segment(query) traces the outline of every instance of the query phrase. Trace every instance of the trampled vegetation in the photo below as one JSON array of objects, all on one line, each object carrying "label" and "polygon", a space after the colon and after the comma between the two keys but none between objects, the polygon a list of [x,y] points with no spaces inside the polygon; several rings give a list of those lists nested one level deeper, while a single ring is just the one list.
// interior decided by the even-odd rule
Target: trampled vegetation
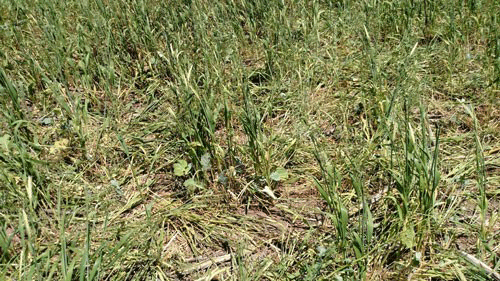
[{"label": "trampled vegetation", "polygon": [[500,280],[500,2],[495,0],[307,1],[222,0],[217,1],[93,0],[0,0],[0,280]]}]

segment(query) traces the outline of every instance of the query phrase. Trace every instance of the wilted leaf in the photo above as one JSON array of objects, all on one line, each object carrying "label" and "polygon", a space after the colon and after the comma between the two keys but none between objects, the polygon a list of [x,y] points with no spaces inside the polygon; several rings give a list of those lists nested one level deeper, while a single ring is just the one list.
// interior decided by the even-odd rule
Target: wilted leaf
[{"label": "wilted leaf", "polygon": [[0,145],[5,151],[9,151],[9,141],[10,135],[6,134],[1,137],[0,138]]},{"label": "wilted leaf", "polygon": [[221,173],[218,177],[218,182],[223,183],[221,184],[226,185],[228,182],[228,177],[223,173]]},{"label": "wilted leaf", "polygon": [[53,119],[49,117],[47,117],[43,118],[41,121],[40,119],[40,124],[44,126],[49,126],[53,124]]},{"label": "wilted leaf", "polygon": [[415,254],[414,258],[413,256],[412,265],[414,266],[418,266],[421,262],[422,257],[422,253],[418,251]]},{"label": "wilted leaf", "polygon": [[201,162],[202,168],[203,171],[207,171],[207,170],[211,169],[210,156],[210,154],[209,153],[205,153],[201,158]]},{"label": "wilted leaf", "polygon": [[113,179],[110,181],[110,184],[114,187],[119,188],[119,184],[117,180]]},{"label": "wilted leaf", "polygon": [[49,152],[50,154],[54,154],[60,150],[64,150],[64,149],[68,148],[69,142],[69,140],[64,138],[63,139],[56,141],[52,147],[50,148]]},{"label": "wilted leaf", "polygon": [[277,198],[274,194],[274,192],[268,187],[270,186],[265,186],[264,189],[261,190],[261,192],[266,194],[270,197],[275,200],[277,200]]},{"label": "wilted leaf", "polygon": [[194,148],[197,147],[203,147],[203,144],[199,142],[194,141],[196,142],[191,142],[189,145]]},{"label": "wilted leaf", "polygon": [[177,176],[183,176],[187,174],[191,168],[191,164],[188,164],[185,160],[181,159],[176,163],[174,165],[174,174]]},{"label": "wilted leaf", "polygon": [[285,168],[279,167],[270,175],[271,179],[275,181],[279,181],[284,180],[288,178],[288,173]]},{"label": "wilted leaf", "polygon": [[121,188],[119,183],[116,179],[112,179],[110,182],[111,186],[114,187],[116,192],[120,195],[124,195],[124,194]]},{"label": "wilted leaf", "polygon": [[327,250],[324,246],[320,245],[321,246],[317,246],[316,251],[317,249],[318,254],[320,257],[324,256]]},{"label": "wilted leaf", "polygon": [[366,208],[367,211],[366,216],[366,235],[368,243],[370,243],[371,239],[372,239],[374,227],[373,223],[373,219],[371,211],[368,209],[370,208]]}]

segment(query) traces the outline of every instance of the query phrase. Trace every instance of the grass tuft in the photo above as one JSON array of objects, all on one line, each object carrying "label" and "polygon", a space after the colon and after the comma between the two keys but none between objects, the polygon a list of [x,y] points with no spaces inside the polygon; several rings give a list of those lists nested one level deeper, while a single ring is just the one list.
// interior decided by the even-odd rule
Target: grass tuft
[{"label": "grass tuft", "polygon": [[0,3],[0,280],[455,280],[496,280],[499,271],[500,101],[500,6],[498,1],[408,1],[277,1],[247,0],[210,2],[178,0],[90,1],[14,0]]}]

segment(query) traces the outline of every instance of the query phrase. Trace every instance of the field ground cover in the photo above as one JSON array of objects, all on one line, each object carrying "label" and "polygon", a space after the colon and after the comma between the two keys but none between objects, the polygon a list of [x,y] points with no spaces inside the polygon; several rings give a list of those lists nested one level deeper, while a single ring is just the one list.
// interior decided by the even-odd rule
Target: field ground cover
[{"label": "field ground cover", "polygon": [[221,0],[217,1],[93,0],[0,0],[0,280],[500,280],[500,2],[494,0],[308,1]]}]

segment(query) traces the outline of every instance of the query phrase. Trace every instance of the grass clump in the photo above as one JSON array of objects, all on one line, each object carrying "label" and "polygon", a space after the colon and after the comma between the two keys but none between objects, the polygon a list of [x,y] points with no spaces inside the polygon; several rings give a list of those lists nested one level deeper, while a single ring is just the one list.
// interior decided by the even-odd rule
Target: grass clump
[{"label": "grass clump", "polygon": [[500,57],[499,4],[495,1],[213,1],[87,1],[0,1],[0,280],[476,280],[496,280],[499,270],[499,243],[498,197],[500,157],[499,98]]}]

